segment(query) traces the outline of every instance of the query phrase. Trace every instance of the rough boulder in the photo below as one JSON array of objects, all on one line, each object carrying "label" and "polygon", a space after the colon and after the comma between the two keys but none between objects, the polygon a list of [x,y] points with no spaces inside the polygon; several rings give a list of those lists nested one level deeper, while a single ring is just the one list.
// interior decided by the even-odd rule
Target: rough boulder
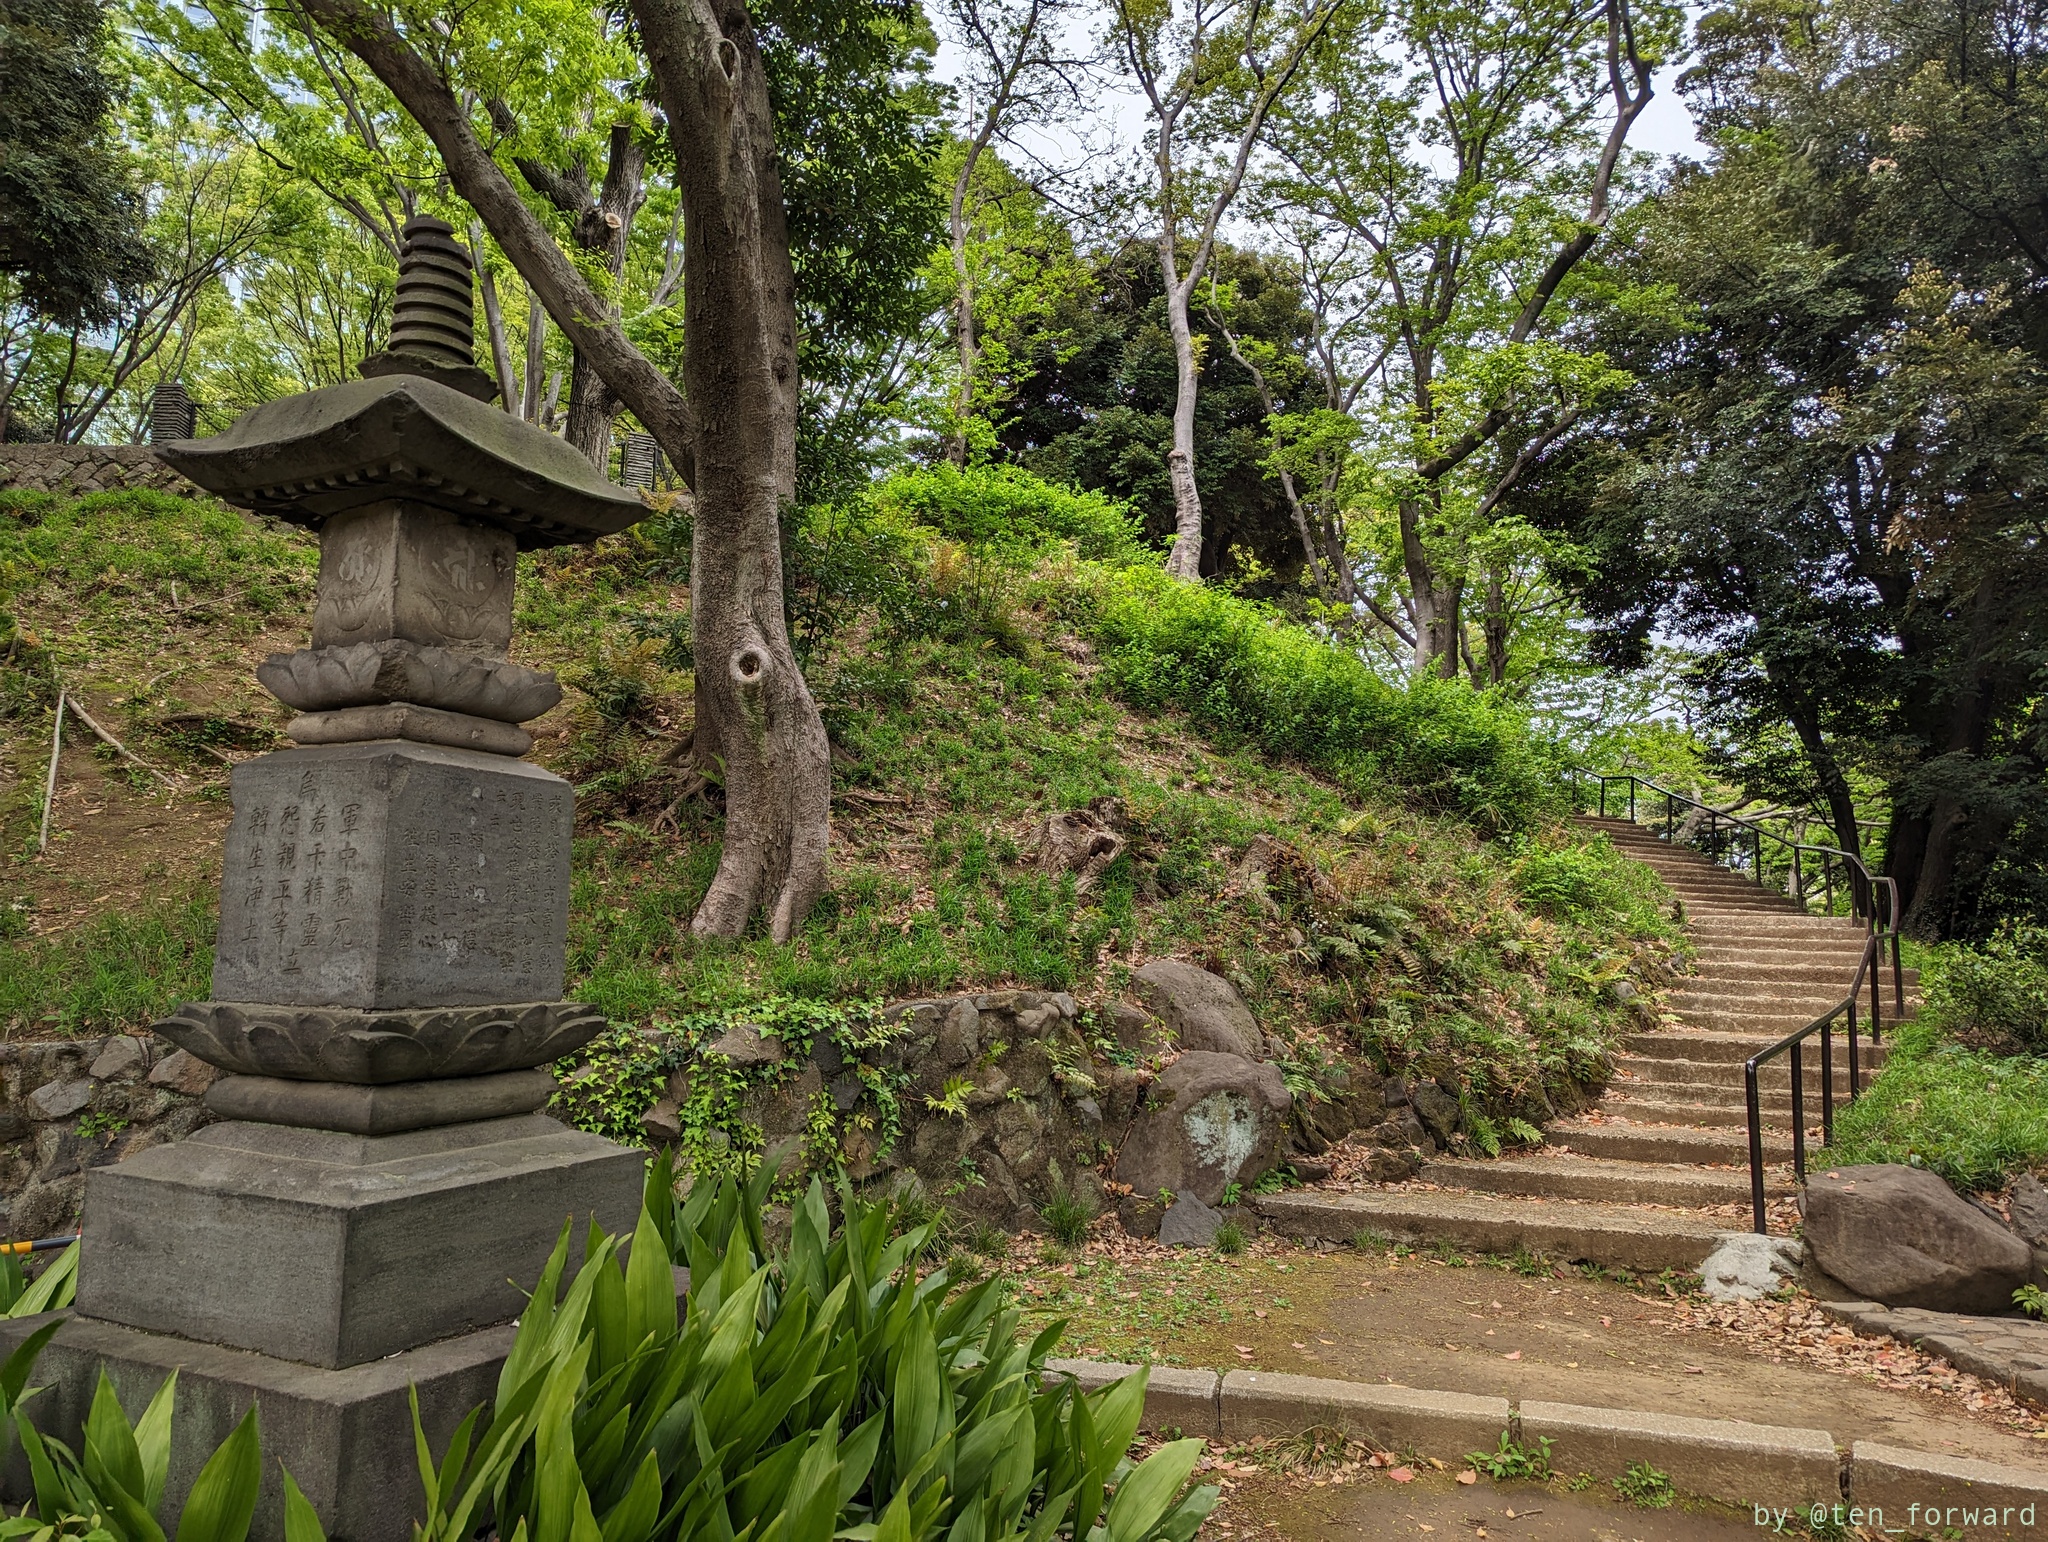
[{"label": "rough boulder", "polygon": [[1146,1107],[1138,1114],[1118,1154],[1115,1177],[1138,1195],[1191,1194],[1206,1205],[1216,1206],[1233,1183],[1246,1187],[1279,1164],[1285,1150],[1285,1120],[1292,1102],[1277,1068],[1233,1054],[1197,1050],[1184,1054],[1159,1076]]},{"label": "rough boulder", "polygon": [[1147,1007],[1166,1023],[1182,1050],[1235,1054],[1251,1060],[1265,1059],[1265,1040],[1253,1015],[1234,986],[1220,976],[1191,964],[1173,960],[1152,960],[1133,973],[1133,986]]},{"label": "rough boulder", "polygon": [[2013,1292],[2029,1278],[2033,1258],[2029,1246],[1930,1172],[1907,1166],[1886,1164],[1810,1172],[1802,1200],[1805,1240],[1813,1261],[1828,1274],[1862,1296],[1888,1306],[1971,1313],[2010,1312]]}]

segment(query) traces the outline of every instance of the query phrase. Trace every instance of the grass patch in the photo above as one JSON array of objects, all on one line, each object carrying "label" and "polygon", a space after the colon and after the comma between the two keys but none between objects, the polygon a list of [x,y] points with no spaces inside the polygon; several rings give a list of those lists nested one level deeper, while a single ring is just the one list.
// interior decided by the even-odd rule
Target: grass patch
[{"label": "grass patch", "polygon": [[1886,1066],[1859,1100],[1837,1111],[1828,1161],[1835,1164],[1900,1163],[1926,1167],[1963,1191],[1998,1189],[2012,1174],[2048,1164],[2048,1062],[2034,1056],[2010,1056],[1966,1047],[1946,1037],[1938,1023],[1913,1021],[1899,1030]]},{"label": "grass patch", "polygon": [[209,994],[217,907],[210,888],[176,902],[133,913],[107,912],[56,936],[6,943],[5,967],[0,969],[0,1021],[10,1035],[65,1036],[131,1031],[165,1014],[182,1001],[204,998]]},{"label": "grass patch", "polygon": [[1919,1015],[1896,1030],[1887,1064],[1857,1102],[1837,1112],[1829,1160],[1838,1164],[1903,1163],[1928,1168],[1962,1191],[1999,1189],[2016,1173],[2048,1165],[2048,1059],[2031,1051],[2044,1041],[2043,1013],[2048,1013],[2048,930],[2006,927],[1982,948],[1951,946],[1929,951],[1925,966],[1926,1001]]},{"label": "grass patch", "polygon": [[[1118,505],[1017,474],[933,468],[897,478],[850,507],[808,514],[790,541],[792,615],[835,749],[831,889],[793,944],[694,938],[688,924],[716,869],[723,824],[718,792],[666,758],[692,721],[686,510],[667,509],[624,535],[522,559],[517,590],[518,656],[562,675],[569,700],[547,719],[535,757],[578,787],[567,989],[624,1025],[669,1029],[695,1014],[741,1012],[768,998],[848,1003],[1010,987],[1071,990],[1086,1006],[1126,991],[1129,970],[1152,956],[1196,957],[1232,978],[1274,1041],[1290,1084],[1306,1091],[1343,1064],[1443,1078],[1467,1089],[1467,1143],[1496,1150],[1575,1106],[1637,1014],[1616,984],[1653,988],[1681,944],[1652,876],[1558,820],[1548,761],[1513,711],[1449,682],[1399,691],[1286,619],[1205,586],[1169,585],[1155,574]],[[256,633],[302,629],[315,565],[312,540],[205,500],[129,492],[78,499],[0,497],[0,591],[23,639],[0,676],[22,688],[0,727],[13,766],[41,766],[56,678],[91,689],[111,728],[189,778],[192,798],[224,795],[226,750],[252,751],[282,716],[250,680]],[[204,902],[177,894],[55,939],[1,941],[0,1019],[78,1032],[137,1026],[177,999],[204,995],[212,921]],[[1104,800],[1120,808],[1124,855],[1087,885],[1037,867],[1032,834],[1047,816]],[[108,886],[19,860],[20,883],[90,900]],[[13,848],[33,832],[32,777],[18,775],[2,815]],[[1261,886],[1240,882],[1237,866],[1260,839],[1286,857]],[[0,937],[59,909],[0,909]]]}]

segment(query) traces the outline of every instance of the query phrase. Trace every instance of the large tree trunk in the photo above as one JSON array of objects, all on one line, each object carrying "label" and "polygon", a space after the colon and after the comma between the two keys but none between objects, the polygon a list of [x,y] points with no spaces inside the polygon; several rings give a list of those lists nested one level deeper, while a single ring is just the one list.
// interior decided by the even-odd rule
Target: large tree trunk
[{"label": "large tree trunk", "polygon": [[670,125],[684,207],[686,391],[698,415],[692,587],[697,732],[724,762],[728,817],[720,867],[692,925],[699,935],[738,935],[757,905],[766,907],[775,940],[788,941],[824,888],[829,830],[829,750],[821,717],[790,649],[783,605],[779,517],[794,494],[798,386],[795,292],[766,79],[755,33],[743,0],[632,0]]},{"label": "large tree trunk", "polygon": [[1177,385],[1168,473],[1174,497],[1176,538],[1167,559],[1166,572],[1185,581],[1197,581],[1201,574],[1203,512],[1194,472],[1195,419],[1199,382],[1189,317],[1189,294],[1201,275],[1196,267],[1183,282],[1177,282],[1173,273],[1174,259],[1170,235],[1162,241],[1162,272],[1166,279],[1166,297],[1175,354]]},{"label": "large tree trunk", "polygon": [[1459,677],[1463,638],[1462,625],[1462,581],[1440,573],[1425,547],[1422,535],[1423,509],[1416,500],[1406,499],[1400,503],[1399,514],[1404,563],[1414,610],[1414,668],[1418,679],[1433,672],[1451,680]]},{"label": "large tree trunk", "polygon": [[[1956,903],[1952,891],[1958,852],[1972,819],[1982,815],[1953,790],[1937,794],[1921,821],[1911,882],[1902,885],[1903,929],[1920,940],[1936,941],[1954,929]],[[1966,670],[1951,699],[1942,754],[1957,759],[1977,760],[1985,751],[1996,704],[1997,686],[1986,664],[1994,628],[1996,596],[1992,582],[1981,582],[1972,604],[1972,621]]]},{"label": "large tree trunk", "polygon": [[965,466],[968,452],[966,422],[973,409],[977,351],[974,323],[972,274],[968,260],[966,202],[981,141],[973,143],[953,186],[949,212],[949,230],[956,286],[954,310],[959,377],[954,406],[954,422],[946,442],[946,459],[956,466]]},{"label": "large tree trunk", "polygon": [[572,343],[583,349],[692,484],[696,495],[692,588],[698,727],[725,764],[727,835],[718,873],[693,923],[698,934],[736,935],[761,905],[779,942],[791,937],[824,887],[829,825],[829,750],[821,720],[790,649],[782,603],[778,514],[794,489],[797,389],[794,287],[765,74],[743,0],[634,0],[633,9],[675,141],[686,224],[686,398],[629,340],[478,140],[463,104],[382,13],[357,0],[305,0],[310,12],[378,75],[436,144],[456,190],[478,213]]}]

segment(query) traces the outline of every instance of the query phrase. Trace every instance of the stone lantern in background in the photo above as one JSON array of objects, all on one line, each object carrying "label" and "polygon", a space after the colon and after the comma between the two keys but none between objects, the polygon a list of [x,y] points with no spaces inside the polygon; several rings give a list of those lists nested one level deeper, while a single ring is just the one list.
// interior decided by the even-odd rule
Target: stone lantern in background
[{"label": "stone lantern in background", "polygon": [[184,1005],[157,1031],[227,1072],[206,1096],[222,1123],[89,1176],[77,1311],[42,1356],[43,1418],[75,1434],[103,1362],[131,1409],[179,1367],[172,1494],[255,1400],[267,1458],[259,1531],[280,1533],[282,1460],[335,1533],[360,1542],[405,1537],[421,1507],[406,1390],[416,1384],[431,1433],[444,1440],[464,1411],[492,1395],[514,1319],[566,1220],[629,1230],[640,1199],[642,1156],[540,1114],[554,1084],[545,1066],[598,1032],[602,1015],[562,998],[574,795],[567,782],[520,759],[532,741],[520,725],[560,701],[554,677],[508,661],[517,551],[593,539],[632,525],[644,508],[564,442],[491,406],[492,380],[473,363],[470,261],[443,222],[416,218],[406,226],[390,345],[351,382],[256,407],[220,436],[159,445],[162,459],[224,500],[318,530],[322,553],[310,648],[265,660],[258,679],[299,714],[286,731],[296,745],[236,768],[212,1000]]}]

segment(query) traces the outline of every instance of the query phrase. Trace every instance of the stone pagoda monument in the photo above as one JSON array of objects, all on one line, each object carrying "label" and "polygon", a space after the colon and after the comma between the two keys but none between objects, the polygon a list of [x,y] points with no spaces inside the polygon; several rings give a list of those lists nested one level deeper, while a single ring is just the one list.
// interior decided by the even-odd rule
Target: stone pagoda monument
[{"label": "stone pagoda monument", "polygon": [[362,364],[362,379],[260,406],[220,436],[159,445],[163,460],[227,501],[317,530],[322,550],[310,648],[266,659],[257,677],[298,714],[286,731],[295,744],[234,771],[212,999],[180,1007],[157,1031],[225,1072],[206,1097],[222,1122],[89,1176],[77,1307],[38,1365],[43,1425],[73,1441],[103,1362],[132,1412],[177,1367],[173,1497],[254,1401],[260,1409],[266,1471],[258,1534],[281,1534],[281,1460],[337,1536],[360,1542],[404,1539],[422,1509],[406,1390],[413,1385],[437,1444],[471,1406],[490,1399],[524,1296],[567,1220],[628,1231],[640,1204],[642,1154],[566,1127],[540,1113],[555,1084],[545,1067],[602,1028],[599,1012],[562,999],[573,796],[567,782],[520,759],[532,742],[520,725],[560,701],[554,677],[508,661],[517,552],[624,530],[644,509],[564,442],[491,406],[492,380],[473,363],[470,260],[442,222],[417,217],[406,225],[390,348]]}]

